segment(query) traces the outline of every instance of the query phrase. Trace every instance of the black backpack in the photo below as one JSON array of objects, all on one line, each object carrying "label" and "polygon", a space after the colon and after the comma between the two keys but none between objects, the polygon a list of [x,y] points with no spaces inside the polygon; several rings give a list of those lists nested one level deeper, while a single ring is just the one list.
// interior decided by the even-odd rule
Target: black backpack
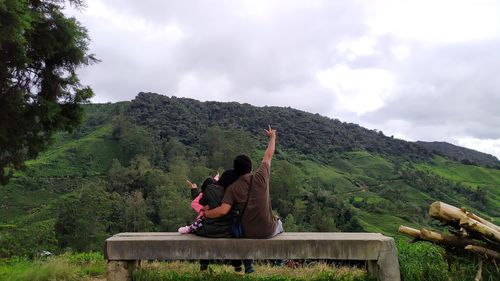
[{"label": "black backpack", "polygon": [[[230,211],[227,215],[217,218],[205,218],[203,222],[201,227],[197,230],[195,234],[201,236],[213,238],[227,238],[232,237],[232,227],[234,212]],[[211,209],[220,206],[224,195],[224,187],[217,185],[214,184],[207,186],[200,201],[200,205],[209,205]]]}]

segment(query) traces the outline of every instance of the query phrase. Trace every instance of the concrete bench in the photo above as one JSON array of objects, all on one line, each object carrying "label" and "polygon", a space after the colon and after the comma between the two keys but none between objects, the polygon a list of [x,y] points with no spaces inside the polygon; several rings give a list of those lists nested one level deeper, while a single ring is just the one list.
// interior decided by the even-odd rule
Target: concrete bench
[{"label": "concrete bench", "polygon": [[235,259],[253,259],[257,260],[280,259],[313,259],[354,260],[367,261],[367,270],[380,280],[389,281],[400,281],[400,275],[397,251],[394,240],[381,234],[374,233],[293,233],[287,232],[270,239],[205,238],[193,235],[183,235],[176,233],[119,233],[105,240],[105,257],[107,261],[107,281],[119,281],[130,280],[133,271],[138,264],[138,260],[192,260],[207,259],[212,260]]}]

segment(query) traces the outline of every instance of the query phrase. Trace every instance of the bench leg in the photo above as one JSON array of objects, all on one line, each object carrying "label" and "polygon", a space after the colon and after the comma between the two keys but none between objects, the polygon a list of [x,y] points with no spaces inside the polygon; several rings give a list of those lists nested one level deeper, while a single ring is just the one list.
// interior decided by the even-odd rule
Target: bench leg
[{"label": "bench leg", "polygon": [[400,281],[401,279],[400,280],[399,264],[384,264],[383,262],[375,260],[370,260],[368,261],[367,262],[367,269],[368,273],[372,276],[377,277],[377,280],[382,281]]},{"label": "bench leg", "polygon": [[397,250],[394,240],[390,238],[383,243],[383,246],[379,253],[378,261],[376,262],[377,268],[378,280],[387,281],[401,281],[399,264]]},{"label": "bench leg", "polygon": [[370,260],[366,262],[367,264],[367,272],[372,276],[378,277],[379,275],[379,269],[376,260]]},{"label": "bench leg", "polygon": [[133,272],[138,265],[138,261],[120,261],[108,260],[106,267],[106,281],[131,281]]}]

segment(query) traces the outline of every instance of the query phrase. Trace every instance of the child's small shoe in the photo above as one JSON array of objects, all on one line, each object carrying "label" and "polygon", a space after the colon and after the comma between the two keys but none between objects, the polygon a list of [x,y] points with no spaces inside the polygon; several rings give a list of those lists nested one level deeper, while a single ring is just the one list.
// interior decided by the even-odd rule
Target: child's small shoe
[{"label": "child's small shoe", "polygon": [[189,226],[182,226],[184,227],[180,227],[178,230],[179,233],[184,234],[189,234],[190,232],[190,230]]}]

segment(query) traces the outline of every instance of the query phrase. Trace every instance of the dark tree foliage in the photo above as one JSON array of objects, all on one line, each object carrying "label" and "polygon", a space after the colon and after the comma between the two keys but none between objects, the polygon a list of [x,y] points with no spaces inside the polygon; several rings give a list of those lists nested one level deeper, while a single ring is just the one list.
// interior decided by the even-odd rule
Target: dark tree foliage
[{"label": "dark tree foliage", "polygon": [[53,132],[59,130],[70,131],[80,122],[82,114],[81,103],[88,102],[93,93],[89,87],[81,85],[75,71],[79,67],[95,62],[95,58],[87,53],[89,40],[86,30],[73,18],[67,17],[61,12],[66,2],[78,7],[83,7],[83,0],[0,0],[0,182],[5,183],[9,175],[16,169],[21,168],[25,160],[33,158],[47,146]]},{"label": "dark tree foliage", "polygon": [[239,130],[223,130],[216,126],[208,128],[208,129],[201,144],[203,150],[207,157],[207,167],[215,169],[221,168],[222,169],[228,169],[232,168],[234,156],[243,154],[250,155],[252,150],[256,145],[252,138],[246,132]]},{"label": "dark tree foliage", "polygon": [[444,142],[425,142],[419,141],[415,143],[436,154],[441,155],[446,158],[461,162],[462,164],[469,165],[480,165],[488,167],[500,169],[500,162],[495,156],[463,147],[457,146]]},{"label": "dark tree foliage", "polygon": [[278,129],[280,147],[286,150],[293,151],[310,156],[325,162],[329,161],[333,154],[340,152],[356,150],[365,150],[376,153],[407,158],[413,160],[430,159],[432,153],[413,143],[388,137],[377,131],[366,129],[356,124],[342,122],[338,120],[289,108],[275,107],[255,107],[247,104],[212,102],[201,102],[196,100],[184,98],[168,97],[150,93],[140,93],[129,106],[127,115],[134,119],[135,123],[145,127],[156,133],[158,138],[163,139],[175,138],[186,145],[200,148],[200,144],[204,143],[202,139],[207,128],[217,126],[223,129],[229,128],[238,129],[249,132],[256,138],[263,135],[261,129],[271,124]]},{"label": "dark tree foliage", "polygon": [[133,159],[137,155],[143,155],[149,158],[153,152],[153,143],[147,132],[144,129],[137,126],[130,122],[123,114],[120,114],[114,118],[113,123],[113,131],[112,136],[117,142],[117,147],[120,152],[120,159],[123,163],[127,163]]},{"label": "dark tree foliage", "polygon": [[101,249],[102,243],[108,235],[106,232],[110,226],[110,219],[112,211],[113,197],[105,191],[105,186],[101,183],[87,185],[77,192],[70,194],[58,204],[58,212],[56,221],[54,227],[55,235],[61,248],[72,248],[78,251],[97,251]]}]

